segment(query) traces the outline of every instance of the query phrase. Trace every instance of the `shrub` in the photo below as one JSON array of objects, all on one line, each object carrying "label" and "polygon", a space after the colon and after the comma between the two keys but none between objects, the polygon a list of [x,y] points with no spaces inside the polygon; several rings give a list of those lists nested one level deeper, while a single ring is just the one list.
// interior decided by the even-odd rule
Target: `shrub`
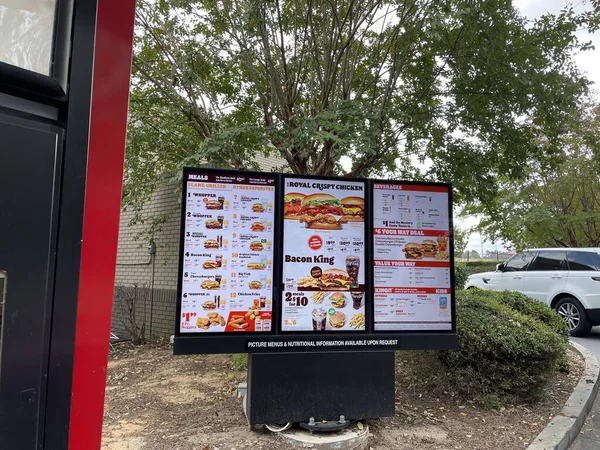
[{"label": "shrub", "polygon": [[472,261],[464,263],[466,265],[467,275],[471,275],[475,273],[495,271],[496,269],[496,265],[504,261]]},{"label": "shrub", "polygon": [[232,355],[232,369],[242,371],[247,369],[248,363],[248,355],[244,353],[237,353]]},{"label": "shrub", "polygon": [[464,288],[468,275],[466,265],[465,263],[457,262],[455,265],[454,277],[455,283],[455,289],[459,290]]},{"label": "shrub", "polygon": [[494,292],[496,299],[503,304],[508,306],[517,311],[547,325],[564,338],[566,342],[569,338],[569,333],[568,328],[560,316],[546,304],[518,292],[512,291]]},{"label": "shrub", "polygon": [[459,392],[473,396],[490,404],[537,399],[542,393],[548,381],[566,358],[567,344],[563,331],[549,314],[549,308],[523,296],[516,296],[511,293],[470,290],[457,292],[457,329],[459,336],[459,350],[440,352],[439,357],[447,381]]}]

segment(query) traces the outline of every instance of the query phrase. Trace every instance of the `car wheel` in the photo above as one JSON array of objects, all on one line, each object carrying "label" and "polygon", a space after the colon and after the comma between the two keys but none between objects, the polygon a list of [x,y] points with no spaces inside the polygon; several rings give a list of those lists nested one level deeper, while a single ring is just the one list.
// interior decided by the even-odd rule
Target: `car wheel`
[{"label": "car wheel", "polygon": [[592,325],[587,315],[585,310],[579,301],[572,297],[565,297],[558,301],[554,309],[565,322],[572,336],[585,336],[590,332]]}]

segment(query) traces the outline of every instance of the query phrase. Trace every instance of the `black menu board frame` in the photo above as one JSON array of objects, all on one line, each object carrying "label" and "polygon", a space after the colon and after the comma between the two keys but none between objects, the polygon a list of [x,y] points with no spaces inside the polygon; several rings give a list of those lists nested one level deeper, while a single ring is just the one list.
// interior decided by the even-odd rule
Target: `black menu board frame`
[{"label": "black menu board frame", "polygon": [[[373,281],[373,235],[372,228],[373,183],[413,184],[427,186],[443,185],[449,188],[449,221],[450,227],[449,248],[452,253],[452,190],[450,184],[388,180],[352,179],[336,177],[305,176],[264,172],[254,172],[185,167],[183,171],[182,205],[176,317],[173,354],[290,352],[341,351],[386,351],[402,349],[428,350],[432,349],[447,350],[457,348],[454,290],[451,291],[452,330],[440,330],[374,331]],[[188,193],[187,182],[204,180],[215,175],[230,177],[252,177],[272,179],[275,187],[274,219],[272,295],[272,324],[269,332],[211,332],[207,330],[200,332],[181,332],[184,250],[186,227],[186,200]],[[365,329],[357,331],[282,331],[283,247],[283,224],[284,182],[286,178],[311,179],[346,182],[351,181],[364,182],[365,239],[364,278]],[[454,286],[454,275],[453,252],[450,257],[452,286]]]}]

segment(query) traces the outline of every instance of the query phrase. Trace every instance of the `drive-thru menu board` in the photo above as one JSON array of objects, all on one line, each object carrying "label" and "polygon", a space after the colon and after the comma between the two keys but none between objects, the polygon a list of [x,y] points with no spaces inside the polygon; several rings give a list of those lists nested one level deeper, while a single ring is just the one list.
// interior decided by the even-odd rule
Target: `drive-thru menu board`
[{"label": "drive-thru menu board", "polygon": [[281,309],[281,331],[292,332],[354,331],[365,329],[365,182],[359,181],[296,178],[286,177],[284,181],[284,219]]},{"label": "drive-thru menu board", "polygon": [[272,330],[273,279],[275,176],[266,174],[262,175],[240,173],[226,174],[208,172],[204,174],[190,174],[187,181],[184,214],[185,223],[183,252],[180,329],[180,333],[267,332]]},{"label": "drive-thru menu board", "polygon": [[451,272],[449,242],[450,232],[449,187],[442,185],[428,185],[373,182],[373,253],[374,275],[374,331],[434,330],[452,330],[451,295]]}]

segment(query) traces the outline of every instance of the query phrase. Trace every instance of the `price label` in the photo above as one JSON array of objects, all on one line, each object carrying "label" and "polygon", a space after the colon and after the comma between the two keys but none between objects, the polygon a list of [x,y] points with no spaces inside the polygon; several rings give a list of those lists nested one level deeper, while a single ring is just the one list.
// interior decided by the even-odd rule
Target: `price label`
[{"label": "price label", "polygon": [[285,293],[285,301],[289,303],[289,306],[307,306],[308,304],[308,298],[304,296],[300,296],[294,295],[290,292]]}]

